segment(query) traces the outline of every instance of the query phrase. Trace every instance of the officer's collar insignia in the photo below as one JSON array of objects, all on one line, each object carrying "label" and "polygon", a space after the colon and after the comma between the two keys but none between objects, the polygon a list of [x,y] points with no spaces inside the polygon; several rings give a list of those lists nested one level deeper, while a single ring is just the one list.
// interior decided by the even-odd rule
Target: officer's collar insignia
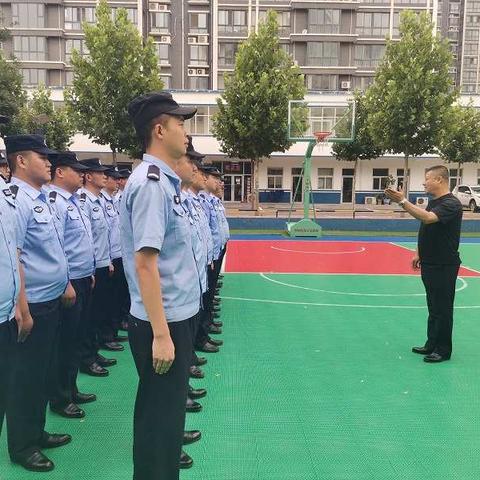
[{"label": "officer's collar insignia", "polygon": [[176,205],[180,204],[180,197],[178,195],[174,195],[174,198],[173,196],[175,204],[178,204]]},{"label": "officer's collar insignia", "polygon": [[34,211],[37,213],[39,213],[43,212],[43,207],[39,206],[35,206],[37,207],[34,207]]},{"label": "officer's collar insignia", "polygon": [[108,210],[112,209],[112,206],[111,205],[107,205],[106,209],[107,207],[107,211]]},{"label": "officer's collar insignia", "polygon": [[94,207],[93,210],[94,212],[98,212],[99,211],[99,207]]},{"label": "officer's collar insignia", "polygon": [[8,189],[4,189],[2,190],[5,196],[11,196],[12,194],[11,190],[7,188]]},{"label": "officer's collar insignia", "polygon": [[70,206],[67,207],[68,212],[69,211],[73,211],[74,209],[74,207],[70,205]]}]

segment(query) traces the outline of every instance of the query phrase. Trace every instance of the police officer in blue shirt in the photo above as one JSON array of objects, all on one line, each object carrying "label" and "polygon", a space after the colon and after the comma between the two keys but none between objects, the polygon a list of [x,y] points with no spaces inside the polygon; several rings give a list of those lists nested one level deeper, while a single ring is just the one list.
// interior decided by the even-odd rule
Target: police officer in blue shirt
[{"label": "police officer in blue shirt", "polygon": [[80,202],[76,192],[83,183],[83,172],[87,169],[78,160],[74,152],[62,152],[50,156],[52,180],[50,184],[48,197],[51,210],[55,213],[60,234],[69,268],[69,277],[76,294],[75,304],[68,308],[62,308],[60,326],[60,336],[57,367],[58,376],[53,383],[50,399],[51,410],[67,418],[82,418],[86,413],[76,405],[96,401],[96,395],[78,392],[76,382],[80,361],[80,348],[86,334],[85,327],[88,319],[95,266],[93,239],[89,219],[80,207]]},{"label": "police officer in blue shirt", "polygon": [[28,308],[33,320],[33,327],[25,341],[16,345],[16,360],[12,379],[10,399],[7,412],[9,454],[12,460],[27,469],[37,471],[46,471],[54,469],[54,464],[42,453],[41,449],[62,446],[71,441],[71,436],[64,434],[50,434],[45,431],[47,393],[47,381],[56,345],[61,303],[68,307],[75,302],[75,292],[68,280],[67,262],[47,199],[41,189],[50,179],[50,164],[47,155],[55,153],[46,146],[43,137],[39,135],[15,135],[6,137],[5,141],[8,160],[13,177],[10,189],[16,198],[17,247],[20,252],[20,261],[23,267]]},{"label": "police officer in blue shirt", "polygon": [[110,256],[114,269],[112,277],[112,294],[108,311],[109,315],[103,331],[101,340],[103,344],[115,342],[126,341],[129,337],[120,335],[119,336],[118,332],[122,318],[122,308],[124,305],[124,297],[129,297],[128,288],[126,281],[122,259],[120,236],[119,213],[115,199],[115,195],[117,191],[117,182],[120,177],[119,171],[115,166],[105,171],[107,178],[106,184],[101,193],[102,203],[109,228],[110,252]]},{"label": "police officer in blue shirt", "polygon": [[146,152],[140,165],[134,170],[127,183],[120,207],[121,234],[124,266],[131,295],[129,339],[139,378],[134,417],[134,480],[177,480],[179,476],[179,462],[182,446],[192,341],[191,334],[192,325],[200,307],[200,283],[192,250],[189,218],[181,203],[180,179],[174,170],[179,159],[185,154],[188,143],[183,121],[194,116],[197,109],[179,106],[168,92],[159,92],[139,96],[129,104],[128,111],[138,136]]},{"label": "police officer in blue shirt", "polygon": [[6,157],[0,152],[0,178],[4,183],[9,181],[10,175],[10,171]]},{"label": "police officer in blue shirt", "polygon": [[[102,336],[109,323],[109,304],[111,296],[112,286],[111,278],[114,269],[110,256],[110,241],[108,223],[102,202],[101,191],[105,186],[107,179],[105,172],[109,168],[101,165],[99,158],[90,158],[79,161],[87,168],[84,175],[84,186],[80,191],[80,203],[90,222],[95,250],[95,284],[92,294],[92,299],[86,338],[82,345],[80,371],[92,376],[102,377],[107,376],[109,372],[106,367],[116,364],[116,359],[107,359],[99,354],[99,350]],[[123,350],[121,345],[115,343],[111,345],[101,345],[112,350]]]}]

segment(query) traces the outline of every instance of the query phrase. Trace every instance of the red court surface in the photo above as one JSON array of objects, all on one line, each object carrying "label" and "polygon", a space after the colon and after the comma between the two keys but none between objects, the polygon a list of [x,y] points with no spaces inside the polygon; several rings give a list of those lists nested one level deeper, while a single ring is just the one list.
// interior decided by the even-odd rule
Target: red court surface
[{"label": "red court surface", "polygon": [[[299,241],[243,241],[239,240],[229,242],[225,267],[225,272],[252,273],[258,272],[269,273],[306,273],[329,274],[369,274],[412,275],[420,273],[412,269],[411,262],[414,253],[406,248],[391,243],[371,242]],[[475,277],[480,276],[480,272],[462,267],[458,275],[468,277]]]}]

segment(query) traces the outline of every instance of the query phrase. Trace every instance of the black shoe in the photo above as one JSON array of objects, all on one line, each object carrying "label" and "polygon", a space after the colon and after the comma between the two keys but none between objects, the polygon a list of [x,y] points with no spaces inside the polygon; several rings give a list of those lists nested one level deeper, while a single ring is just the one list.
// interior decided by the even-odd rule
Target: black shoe
[{"label": "black shoe", "polygon": [[189,372],[190,378],[195,378],[199,379],[204,378],[204,374],[202,370],[198,367],[196,366],[192,366],[189,368]]},{"label": "black shoe", "polygon": [[207,390],[205,389],[194,389],[190,387],[188,393],[188,397],[193,400],[199,399],[205,397],[207,394]]},{"label": "black shoe", "polygon": [[441,362],[450,360],[450,356],[443,356],[435,352],[433,352],[430,354],[425,356],[423,360],[427,363],[439,363]]},{"label": "black shoe", "polygon": [[208,360],[204,357],[197,357],[195,364],[195,365],[199,367],[204,365],[207,364]]},{"label": "black shoe", "polygon": [[193,443],[199,441],[201,438],[201,432],[198,430],[194,430],[190,431],[184,431],[183,441],[183,445],[185,445]]},{"label": "black shoe", "polygon": [[65,445],[71,442],[72,438],[69,434],[52,434],[45,432],[44,433],[40,441],[40,447],[43,449],[53,448],[57,448]]},{"label": "black shoe", "polygon": [[217,289],[221,289],[223,286],[223,282],[217,282]]},{"label": "black shoe", "polygon": [[212,321],[212,325],[213,325],[220,328],[223,326],[223,322],[221,321]]},{"label": "black shoe", "polygon": [[208,341],[205,344],[197,349],[198,350],[205,353],[215,353],[219,352],[219,348]]},{"label": "black shoe", "polygon": [[213,314],[213,319],[217,319],[220,318],[220,314],[215,312]]},{"label": "black shoe", "polygon": [[192,467],[193,465],[193,460],[187,453],[182,450],[180,458],[179,468],[182,469],[188,469]]},{"label": "black shoe", "polygon": [[433,351],[433,349],[426,348],[425,346],[421,347],[412,347],[412,352],[418,354],[424,355],[428,355],[432,353]]},{"label": "black shoe", "polygon": [[112,358],[107,358],[102,355],[98,353],[97,354],[97,358],[96,363],[97,363],[102,367],[109,367],[113,366],[117,364],[117,360]]},{"label": "black shoe", "polygon": [[73,399],[74,403],[79,404],[84,404],[93,402],[97,400],[97,398],[95,394],[77,392],[73,397]]},{"label": "black shoe", "polygon": [[92,364],[87,366],[81,366],[79,370],[81,371],[79,372],[85,373],[91,376],[98,377],[105,377],[109,375],[109,371],[101,366],[96,362]]},{"label": "black shoe", "polygon": [[210,338],[209,338],[208,342],[213,345],[217,347],[222,346],[223,344],[223,340],[218,340]]},{"label": "black shoe", "polygon": [[218,313],[220,313],[221,309],[221,306],[217,305],[214,305],[213,308],[213,312]]},{"label": "black shoe", "polygon": [[112,342],[106,342],[101,345],[100,348],[110,351],[116,351],[116,352],[125,350],[124,349],[124,346],[114,341],[110,341]]},{"label": "black shoe", "polygon": [[219,306],[221,303],[221,299],[217,298],[214,298],[213,302],[214,306]]},{"label": "black shoe", "polygon": [[186,412],[192,413],[196,413],[201,411],[203,407],[202,406],[202,405],[195,401],[189,398],[187,398],[186,407]]},{"label": "black shoe", "polygon": [[209,333],[214,334],[221,334],[222,332],[221,328],[216,326],[212,323],[209,328]]},{"label": "black shoe", "polygon": [[54,469],[54,463],[40,451],[36,449],[29,457],[23,458],[12,459],[13,462],[20,465],[26,469],[31,471],[38,472],[46,472],[50,471]]},{"label": "black shoe", "polygon": [[124,342],[128,341],[128,336],[120,335],[115,335],[114,338],[114,342]]},{"label": "black shoe", "polygon": [[50,410],[55,413],[61,416],[66,418],[77,419],[85,417],[85,411],[80,408],[74,403],[70,403],[63,407],[56,406],[54,405],[50,405]]}]

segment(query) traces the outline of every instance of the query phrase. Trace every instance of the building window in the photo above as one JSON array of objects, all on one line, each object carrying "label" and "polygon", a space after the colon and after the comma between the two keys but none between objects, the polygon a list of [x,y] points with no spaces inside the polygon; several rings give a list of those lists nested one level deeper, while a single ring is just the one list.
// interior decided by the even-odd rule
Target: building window
[{"label": "building window", "polygon": [[462,182],[463,173],[463,169],[459,169],[461,170],[459,172],[457,168],[452,168],[450,169],[449,170],[449,181],[450,191],[452,191],[457,185],[457,175],[459,176],[458,180],[460,185]]},{"label": "building window", "polygon": [[45,28],[45,11],[44,4],[38,3],[12,3],[11,5],[12,11],[12,26],[22,28]]},{"label": "building window", "polygon": [[368,86],[372,84],[374,80],[374,76],[364,76],[360,77],[353,77],[354,87],[354,88],[359,90],[361,91],[365,91],[368,87]]},{"label": "building window", "polygon": [[[405,179],[404,171],[405,171],[402,167],[401,169],[397,169],[397,188],[403,188]],[[410,175],[410,168],[408,171],[409,177]]]},{"label": "building window", "polygon": [[218,10],[218,29],[219,33],[247,33],[247,12],[244,10]]},{"label": "building window", "polygon": [[64,25],[66,30],[82,30],[82,21],[91,24],[96,23],[95,11],[95,7],[65,7],[65,21]]},{"label": "building window", "polygon": [[190,13],[189,20],[190,29],[190,33],[199,34],[204,33],[208,33],[208,13],[200,13],[194,12],[196,13]]},{"label": "building window", "polygon": [[19,69],[23,77],[23,81],[24,85],[28,86],[39,85],[41,84],[46,85],[46,69],[30,69]]},{"label": "building window", "polygon": [[373,171],[373,190],[383,190],[388,187],[387,186],[389,183],[389,172],[388,168],[374,168]]},{"label": "building window", "polygon": [[65,49],[65,58],[67,64],[71,64],[72,54],[73,50],[77,50],[81,56],[88,56],[89,52],[84,39],[67,39]]},{"label": "building window", "polygon": [[332,42],[307,42],[307,66],[334,66],[338,65],[339,61],[339,56],[340,44]]},{"label": "building window", "polygon": [[338,90],[338,75],[333,75],[325,74],[323,75],[306,75],[306,85],[308,90],[313,90],[334,91]]},{"label": "building window", "polygon": [[[356,33],[361,36],[384,37],[389,33],[389,13],[369,12],[357,12],[357,28]],[[396,15],[398,16],[398,12]]]},{"label": "building window", "polygon": [[74,72],[72,71],[65,71],[65,84],[66,86],[70,86],[73,85]]},{"label": "building window", "polygon": [[233,67],[235,63],[235,57],[238,47],[238,43],[219,43],[219,54],[218,63],[220,67]]},{"label": "building window", "polygon": [[169,33],[169,28],[170,12],[150,12],[150,24],[152,32],[161,33]]},{"label": "building window", "polygon": [[112,8],[112,19],[116,19],[119,10],[122,9],[127,11],[127,19],[131,22],[136,25],[138,21],[137,9],[135,8],[113,7],[115,8]]},{"label": "building window", "polygon": [[329,190],[333,189],[333,181],[334,169],[332,168],[318,168],[318,189],[321,190]]},{"label": "building window", "polygon": [[[211,120],[213,116],[218,111],[218,107],[215,105],[201,105],[197,107],[197,114],[193,118],[186,121],[185,124],[185,129],[192,135],[211,135]],[[207,77],[200,77],[208,79]]]},{"label": "building window", "polygon": [[267,168],[267,188],[270,189],[282,189],[283,187],[283,168]]},{"label": "building window", "polygon": [[217,79],[217,89],[220,90],[224,90],[225,86],[224,75],[223,73],[219,73]]},{"label": "building window", "polygon": [[161,65],[168,65],[170,64],[169,57],[169,44],[160,43],[156,43],[155,46],[158,59],[158,63]]},{"label": "building window", "polygon": [[385,50],[385,45],[355,45],[354,56],[355,66],[360,67],[376,68],[379,64],[384,54]]},{"label": "building window", "polygon": [[42,61],[46,60],[46,37],[24,36],[21,37],[17,36],[13,38],[14,42],[14,55],[18,60]]},{"label": "building window", "polygon": [[340,29],[340,10],[324,9],[309,9],[308,12],[308,33],[339,33]]},{"label": "building window", "polygon": [[208,45],[190,45],[190,54],[189,65],[208,65]]},{"label": "building window", "polygon": [[189,75],[188,80],[189,89],[198,90],[208,90],[208,82],[209,78],[205,76],[202,77],[198,76],[190,76]]},{"label": "building window", "polygon": [[170,89],[171,87],[171,76],[161,75],[160,77],[163,83],[163,88],[166,89]]},{"label": "building window", "polygon": [[277,12],[277,18],[279,29],[279,35],[282,36],[289,36],[291,32],[291,21],[290,12],[288,11],[280,11],[282,12]]}]

